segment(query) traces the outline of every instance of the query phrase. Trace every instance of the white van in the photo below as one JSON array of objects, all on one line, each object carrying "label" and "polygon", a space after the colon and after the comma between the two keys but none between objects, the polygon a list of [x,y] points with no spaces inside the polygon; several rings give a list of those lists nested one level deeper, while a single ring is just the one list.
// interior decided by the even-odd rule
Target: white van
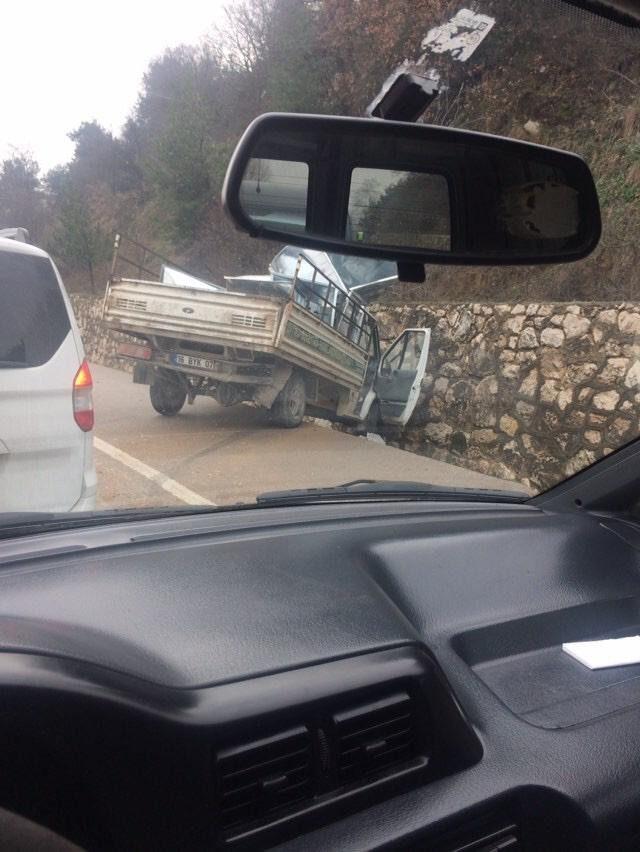
[{"label": "white van", "polygon": [[93,423],[92,380],[73,312],[58,271],[47,253],[25,242],[26,232],[22,229],[0,230],[0,512],[51,512],[92,510],[95,504],[96,475],[93,457]]}]

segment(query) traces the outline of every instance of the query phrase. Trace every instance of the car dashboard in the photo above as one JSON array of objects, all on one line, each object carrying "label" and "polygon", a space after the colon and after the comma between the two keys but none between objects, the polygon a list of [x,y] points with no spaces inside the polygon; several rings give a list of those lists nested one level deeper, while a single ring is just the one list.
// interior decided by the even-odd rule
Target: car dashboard
[{"label": "car dashboard", "polygon": [[640,629],[640,531],[632,522],[582,513],[552,513],[530,505],[410,502],[251,509],[57,532],[5,541],[0,552],[0,681],[2,685],[0,803],[89,849],[474,849],[635,848],[640,836],[640,665],[591,672],[560,650],[564,641],[632,634]]}]

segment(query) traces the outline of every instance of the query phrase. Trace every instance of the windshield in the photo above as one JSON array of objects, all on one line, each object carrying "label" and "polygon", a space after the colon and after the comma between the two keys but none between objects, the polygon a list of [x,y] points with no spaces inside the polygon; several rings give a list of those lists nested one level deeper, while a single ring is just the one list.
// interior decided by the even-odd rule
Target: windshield
[{"label": "windshield", "polygon": [[347,287],[351,288],[386,279],[397,277],[397,264],[388,261],[329,253],[329,257],[335,268]]},{"label": "windshield", "polygon": [[[151,21],[135,14],[126,28],[107,6],[67,27],[74,4],[61,0],[55,14],[42,6],[47,36],[34,52],[31,30],[16,26],[0,61],[5,86],[0,144],[0,232],[0,272],[0,513],[69,512],[139,508],[254,505],[267,492],[329,487],[360,480],[530,497],[549,489],[637,438],[640,427],[640,33],[556,1],[479,0],[470,7],[448,1],[236,0],[168,6]],[[429,79],[437,91],[419,121],[511,137],[575,152],[584,158],[595,176],[603,221],[603,238],[593,254],[579,262],[535,267],[429,266],[423,283],[400,282],[395,262],[311,250],[257,239],[235,230],[222,207],[221,190],[229,157],[250,121],[268,111],[364,116],[399,67]],[[277,205],[302,224],[313,213],[314,197],[301,192],[306,163],[252,159],[248,193],[270,224]],[[343,211],[354,234],[364,233],[361,213],[382,204],[398,246],[411,225],[377,169],[355,169],[353,209]],[[450,211],[434,203],[425,220],[436,222],[437,240],[449,240]]]}]

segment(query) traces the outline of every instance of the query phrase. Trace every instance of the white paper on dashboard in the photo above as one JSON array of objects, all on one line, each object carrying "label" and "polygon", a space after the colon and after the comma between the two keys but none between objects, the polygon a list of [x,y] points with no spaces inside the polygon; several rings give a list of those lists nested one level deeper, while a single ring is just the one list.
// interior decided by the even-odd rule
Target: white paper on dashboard
[{"label": "white paper on dashboard", "polygon": [[562,650],[592,670],[640,663],[640,635],[626,637],[592,641],[562,643]]}]

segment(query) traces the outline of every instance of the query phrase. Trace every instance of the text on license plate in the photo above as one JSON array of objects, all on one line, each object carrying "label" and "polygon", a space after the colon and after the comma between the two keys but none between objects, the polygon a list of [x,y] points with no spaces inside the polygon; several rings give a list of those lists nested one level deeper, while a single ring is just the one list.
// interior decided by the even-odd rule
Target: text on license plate
[{"label": "text on license plate", "polygon": [[218,364],[214,361],[209,359],[184,355],[175,352],[171,357],[172,364],[173,363],[180,366],[191,367],[203,370],[216,371]]}]

